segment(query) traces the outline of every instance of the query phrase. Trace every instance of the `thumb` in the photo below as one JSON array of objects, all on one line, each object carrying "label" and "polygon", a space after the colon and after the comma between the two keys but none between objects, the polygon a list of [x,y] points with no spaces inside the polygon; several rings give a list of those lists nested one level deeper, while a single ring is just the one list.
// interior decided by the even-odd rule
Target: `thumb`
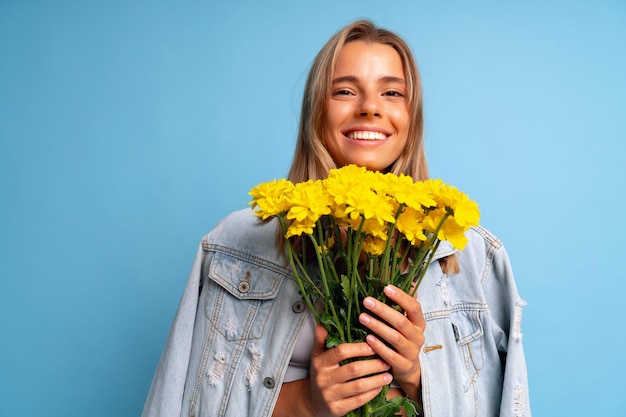
[{"label": "thumb", "polygon": [[317,324],[315,330],[315,335],[313,348],[311,354],[312,357],[322,354],[326,350],[325,347],[326,340],[328,333],[326,329],[321,324]]}]

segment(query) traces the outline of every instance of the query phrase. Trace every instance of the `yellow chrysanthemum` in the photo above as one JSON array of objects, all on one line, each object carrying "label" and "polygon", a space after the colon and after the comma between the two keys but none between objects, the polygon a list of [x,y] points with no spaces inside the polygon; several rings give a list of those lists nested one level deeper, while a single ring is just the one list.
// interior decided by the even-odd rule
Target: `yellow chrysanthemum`
[{"label": "yellow chrysanthemum", "polygon": [[464,234],[467,229],[458,225],[452,217],[448,217],[440,227],[439,227],[446,214],[446,208],[438,208],[429,212],[423,221],[424,229],[429,233],[433,233],[437,232],[437,238],[442,241],[447,240],[457,249],[462,250],[468,241]]},{"label": "yellow chrysanthemum", "polygon": [[423,182],[414,182],[413,178],[404,174],[396,175],[389,173],[380,176],[381,190],[394,199],[397,203],[406,205],[418,209],[433,206],[435,202],[432,191],[430,188],[424,186]]},{"label": "yellow chrysanthemum", "polygon": [[468,240],[464,233],[467,229],[460,226],[452,219],[454,218],[448,218],[440,230],[438,237],[441,240],[445,240],[449,241],[452,246],[462,251],[466,245]]},{"label": "yellow chrysanthemum", "polygon": [[310,180],[306,182],[296,184],[294,188],[287,197],[290,207],[286,217],[291,220],[307,223],[311,222],[315,223],[321,216],[331,214],[330,205],[332,201],[331,197],[325,189],[321,180],[315,181]]},{"label": "yellow chrysanthemum", "polygon": [[444,184],[441,179],[429,179],[427,180],[421,181],[419,186],[422,187],[422,191],[433,198],[434,204],[429,205],[429,207],[442,206],[441,189]]},{"label": "yellow chrysanthemum", "polygon": [[386,246],[386,241],[382,239],[377,238],[370,236],[364,237],[362,248],[365,253],[372,255],[379,256],[383,254]]},{"label": "yellow chrysanthemum", "polygon": [[382,224],[375,219],[367,219],[363,222],[362,233],[372,236],[385,241],[387,240],[387,233],[388,231],[387,224],[384,223]]},{"label": "yellow chrysanthemum", "polygon": [[382,174],[369,171],[365,168],[354,165],[348,165],[341,168],[331,170],[327,179],[323,181],[327,191],[332,197],[334,202],[333,215],[339,224],[352,224],[360,218],[373,219],[381,223],[394,221],[393,206],[387,199],[385,194],[376,191],[376,185],[380,183],[379,179]]},{"label": "yellow chrysanthemum", "polygon": [[332,197],[337,205],[342,205],[346,203],[348,194],[356,187],[366,187],[373,173],[362,167],[358,167],[355,165],[348,165],[341,168],[335,169],[331,169],[327,178],[323,180],[325,188]]},{"label": "yellow chrysanthemum", "polygon": [[262,183],[251,189],[249,193],[253,198],[248,204],[251,204],[253,210],[256,209],[255,214],[264,220],[268,218],[289,211],[289,204],[286,197],[294,188],[294,184],[286,179],[281,179]]},{"label": "yellow chrysanthemum", "polygon": [[422,224],[424,217],[424,212],[421,210],[417,210],[411,207],[406,207],[396,221],[396,227],[399,232],[404,235],[409,242],[414,246],[419,246],[422,242],[427,240],[427,237],[424,233],[424,227]]},{"label": "yellow chrysanthemum", "polygon": [[313,229],[315,228],[316,222],[307,217],[303,218],[305,219],[299,220],[295,220],[289,225],[287,229],[287,233],[285,234],[285,238],[289,238],[295,236],[299,236],[303,234],[313,234]]},{"label": "yellow chrysanthemum", "polygon": [[391,223],[395,222],[393,210],[393,206],[385,196],[376,193],[370,189],[364,187],[360,187],[352,190],[348,195],[345,213],[353,219],[361,216],[366,219],[374,219],[381,224],[387,222]]},{"label": "yellow chrysanthemum", "polygon": [[413,184],[407,192],[409,194],[407,198],[405,203],[406,205],[415,209],[420,210],[424,207],[433,207],[437,204],[433,190],[431,186],[427,183],[420,181]]},{"label": "yellow chrysanthemum", "polygon": [[441,208],[446,207],[452,214],[456,223],[461,227],[466,229],[479,223],[480,214],[477,203],[469,199],[468,195],[460,191],[455,187],[444,183],[440,180],[433,180],[432,187],[437,189],[436,194],[437,206]]},{"label": "yellow chrysanthemum", "polygon": [[422,221],[423,226],[425,231],[429,233],[435,233],[440,224],[443,220],[446,215],[445,207],[441,208],[437,208],[429,211],[425,216]]},{"label": "yellow chrysanthemum", "polygon": [[445,198],[447,206],[452,210],[454,221],[460,226],[466,229],[479,223],[480,214],[477,203],[470,199],[466,194],[451,186],[445,186]]}]

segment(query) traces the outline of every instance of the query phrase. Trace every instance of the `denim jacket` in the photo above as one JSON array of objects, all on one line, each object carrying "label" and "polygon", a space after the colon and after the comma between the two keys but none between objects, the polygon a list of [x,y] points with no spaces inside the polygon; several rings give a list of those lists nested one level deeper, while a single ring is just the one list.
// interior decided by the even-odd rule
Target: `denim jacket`
[{"label": "denim jacket", "polygon": [[[271,416],[294,346],[307,315],[297,287],[285,257],[276,244],[276,221],[260,221],[249,208],[232,214],[220,222],[213,231],[203,237],[144,407],[143,417]],[[423,413],[430,417],[497,416],[515,417],[530,416],[526,370],[520,325],[523,302],[518,295],[507,255],[500,241],[480,226],[467,232],[469,242],[465,249],[456,253],[462,272],[454,275],[444,275],[438,262],[432,263],[419,289],[419,297],[426,321],[425,342],[420,357],[422,376]],[[453,253],[452,247],[443,242],[436,255],[436,259]]]}]

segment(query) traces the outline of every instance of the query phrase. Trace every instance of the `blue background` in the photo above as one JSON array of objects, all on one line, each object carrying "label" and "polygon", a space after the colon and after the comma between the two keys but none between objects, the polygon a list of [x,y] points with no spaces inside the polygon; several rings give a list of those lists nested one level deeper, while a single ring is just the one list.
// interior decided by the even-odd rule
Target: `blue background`
[{"label": "blue background", "polygon": [[482,223],[505,241],[516,272],[519,290],[528,303],[523,321],[533,408],[535,416],[622,416],[626,408],[625,383],[624,294],[626,290],[622,247],[625,230],[624,161],[626,130],[626,1],[407,1],[223,2],[191,1],[0,1],[0,416],[138,416],[200,239],[224,215],[247,204],[249,188],[262,181],[285,176],[292,155],[302,89],[309,63],[328,37],[355,18],[367,17],[402,34],[413,48],[423,76],[427,147],[432,175],[458,186],[481,204]]}]

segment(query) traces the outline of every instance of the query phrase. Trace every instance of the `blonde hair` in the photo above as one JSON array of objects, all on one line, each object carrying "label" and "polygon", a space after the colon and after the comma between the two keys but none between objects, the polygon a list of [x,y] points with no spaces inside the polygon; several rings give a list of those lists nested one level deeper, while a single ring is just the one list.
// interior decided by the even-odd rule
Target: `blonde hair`
[{"label": "blonde hair", "polygon": [[[326,148],[323,134],[326,122],[327,102],[331,92],[331,80],[336,63],[344,45],[350,42],[359,41],[388,45],[394,48],[400,56],[403,65],[407,87],[407,93],[411,119],[407,142],[401,154],[386,171],[394,173],[409,175],[416,181],[424,180],[429,177],[423,139],[423,108],[421,82],[418,68],[410,48],[400,36],[388,30],[378,27],[369,20],[358,20],[343,28],[333,35],[316,56],[311,66],[304,89],[298,133],[294,157],[287,177],[294,183],[325,178],[330,169],[338,167]],[[438,260],[444,273],[454,274],[461,270],[454,254]]]},{"label": "blonde hair", "polygon": [[408,45],[401,37],[390,31],[377,27],[369,20],[359,20],[338,31],[323,47],[313,61],[305,86],[302,103],[298,136],[293,160],[287,177],[294,182],[325,178],[329,170],[338,167],[326,149],[323,133],[326,121],[327,102],[331,92],[331,78],[339,55],[344,45],[356,40],[372,43],[379,43],[393,47],[400,55],[404,67],[411,120],[407,142],[401,156],[388,168],[389,172],[408,175],[417,180],[428,179],[428,171],[423,142],[423,119],[421,82],[416,62]]}]

